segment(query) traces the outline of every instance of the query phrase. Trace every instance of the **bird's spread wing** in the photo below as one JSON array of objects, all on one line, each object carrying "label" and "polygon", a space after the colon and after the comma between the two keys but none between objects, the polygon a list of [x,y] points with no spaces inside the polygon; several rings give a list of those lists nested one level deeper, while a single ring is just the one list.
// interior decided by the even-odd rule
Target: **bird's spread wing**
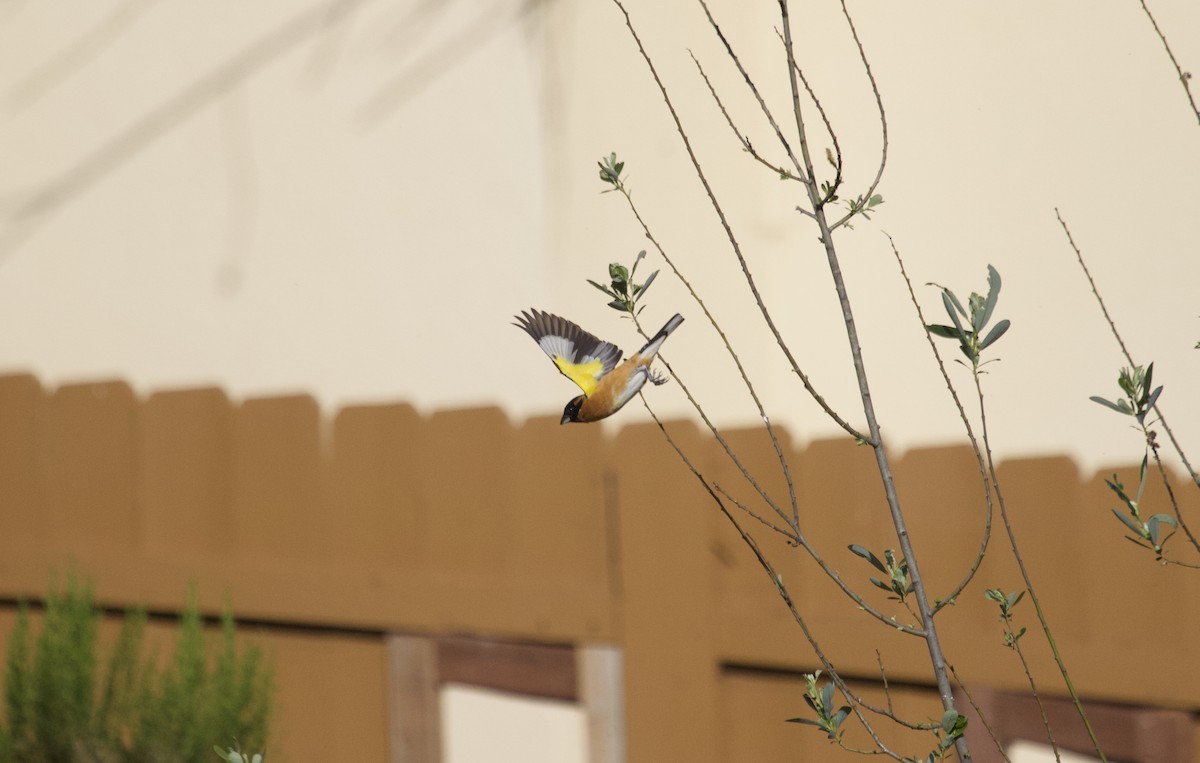
[{"label": "bird's spread wing", "polygon": [[592,335],[573,323],[558,316],[536,310],[531,310],[516,316],[516,325],[525,330],[552,360],[561,373],[578,385],[586,396],[590,396],[595,390],[601,378],[612,370],[620,361],[622,354],[619,348]]}]

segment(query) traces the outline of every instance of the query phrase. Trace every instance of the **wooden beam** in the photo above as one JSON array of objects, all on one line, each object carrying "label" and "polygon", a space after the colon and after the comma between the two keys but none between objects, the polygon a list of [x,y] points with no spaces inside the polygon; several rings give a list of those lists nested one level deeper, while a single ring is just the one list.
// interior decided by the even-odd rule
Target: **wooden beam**
[{"label": "wooden beam", "polygon": [[434,638],[393,634],[386,636],[389,683],[387,691],[390,746],[390,763],[439,763],[442,758],[438,671],[438,645]]}]

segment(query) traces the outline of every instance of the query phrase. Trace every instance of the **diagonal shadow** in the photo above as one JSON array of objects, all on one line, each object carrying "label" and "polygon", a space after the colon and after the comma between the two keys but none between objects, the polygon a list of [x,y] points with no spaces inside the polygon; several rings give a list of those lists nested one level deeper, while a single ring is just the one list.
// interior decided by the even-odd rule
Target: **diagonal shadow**
[{"label": "diagonal shadow", "polygon": [[509,24],[521,21],[541,8],[547,0],[521,0],[517,9],[506,9],[497,4],[492,5],[489,13],[481,13],[470,23],[460,29],[457,34],[407,67],[373,94],[360,109],[360,119],[368,127],[375,126],[417,93],[435,82],[441,76],[468,59],[468,55],[504,31]]},{"label": "diagonal shadow", "polygon": [[158,0],[126,0],[68,46],[46,60],[14,85],[4,97],[10,112],[16,114],[33,105],[45,95],[60,85],[119,41],[151,8]]},{"label": "diagonal shadow", "polygon": [[298,14],[245,48],[165,101],[75,164],[35,190],[4,205],[0,217],[9,223],[0,239],[0,264],[5,261],[58,210],[147,148],[151,144],[208,105],[227,91],[296,46],[325,31],[372,0],[331,0]]}]

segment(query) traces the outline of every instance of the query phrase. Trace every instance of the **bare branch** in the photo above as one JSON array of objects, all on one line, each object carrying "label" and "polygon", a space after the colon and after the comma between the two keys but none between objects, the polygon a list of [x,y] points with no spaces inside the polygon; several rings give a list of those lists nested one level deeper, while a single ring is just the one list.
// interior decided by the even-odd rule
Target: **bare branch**
[{"label": "bare branch", "polygon": [[[779,175],[782,178],[804,182],[804,180],[782,166],[778,166],[766,159],[755,150],[749,138],[739,131],[698,59],[689,51],[691,56],[720,111],[743,149],[757,161]],[[807,210],[801,210],[808,214]]]},{"label": "bare branch", "polygon": [[[841,7],[855,42],[875,99],[879,113],[882,133],[881,142],[881,154],[880,163],[874,179],[863,197],[869,199],[874,193],[881,181],[886,165],[889,145],[888,132],[888,125],[880,91],[856,28],[846,5],[845,0],[841,0]],[[830,226],[831,230],[841,227],[854,215],[852,211],[841,218]]]},{"label": "bare branch", "polygon": [[645,61],[671,115],[695,171],[725,232],[761,314],[793,370],[800,378],[805,388],[831,419],[854,438],[869,443],[873,442],[840,417],[815,390],[806,374],[802,371],[782,336],[763,300],[748,266],[738,241],[697,157],[667,90],[632,23],[631,19],[621,0],[613,0],[624,16],[626,24],[642,56]]},{"label": "bare branch", "polygon": [[698,0],[705,13],[710,25],[724,46],[727,53],[741,74],[748,87],[751,91],[785,151],[792,163],[801,182],[811,186],[815,181],[811,172],[805,172],[795,156],[787,140],[757,88],[727,39],[716,22],[705,0]]},{"label": "bare branch", "polygon": [[[1074,251],[1100,309],[1128,364],[1132,367],[1137,366],[1122,338],[1113,319],[1110,315],[1086,264],[1080,249],[1076,244],[1070,231],[1059,210],[1055,207],[1055,214],[1067,237],[1069,244]],[[1162,410],[1156,402],[1154,410],[1176,453],[1181,460],[1195,484],[1200,488],[1200,476],[1190,463],[1185,453],[1168,424]]]},{"label": "bare branch", "polygon": [[1200,110],[1190,87],[1191,74],[1183,70],[1175,56],[1165,35],[1144,0],[1139,0],[1143,10],[1161,41],[1168,56],[1177,73],[1179,81],[1184,90],[1190,106],[1200,124]]},{"label": "bare branch", "polygon": [[950,593],[935,604],[933,615],[954,601],[971,581],[981,565],[990,541],[993,513],[992,491],[986,463],[971,423],[956,389],[950,378],[939,350],[931,335],[925,327],[927,323],[898,249],[890,236],[885,233],[888,238],[924,334],[934,356],[937,365],[967,433],[968,439],[979,468],[986,509],[984,528],[978,552],[968,571]]}]

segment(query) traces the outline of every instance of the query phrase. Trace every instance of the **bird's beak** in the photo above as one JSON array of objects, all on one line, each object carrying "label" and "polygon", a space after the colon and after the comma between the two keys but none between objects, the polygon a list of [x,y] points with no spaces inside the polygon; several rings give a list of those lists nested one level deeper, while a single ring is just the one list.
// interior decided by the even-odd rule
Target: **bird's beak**
[{"label": "bird's beak", "polygon": [[571,422],[570,416],[564,415],[560,421],[560,425],[564,425]]}]

